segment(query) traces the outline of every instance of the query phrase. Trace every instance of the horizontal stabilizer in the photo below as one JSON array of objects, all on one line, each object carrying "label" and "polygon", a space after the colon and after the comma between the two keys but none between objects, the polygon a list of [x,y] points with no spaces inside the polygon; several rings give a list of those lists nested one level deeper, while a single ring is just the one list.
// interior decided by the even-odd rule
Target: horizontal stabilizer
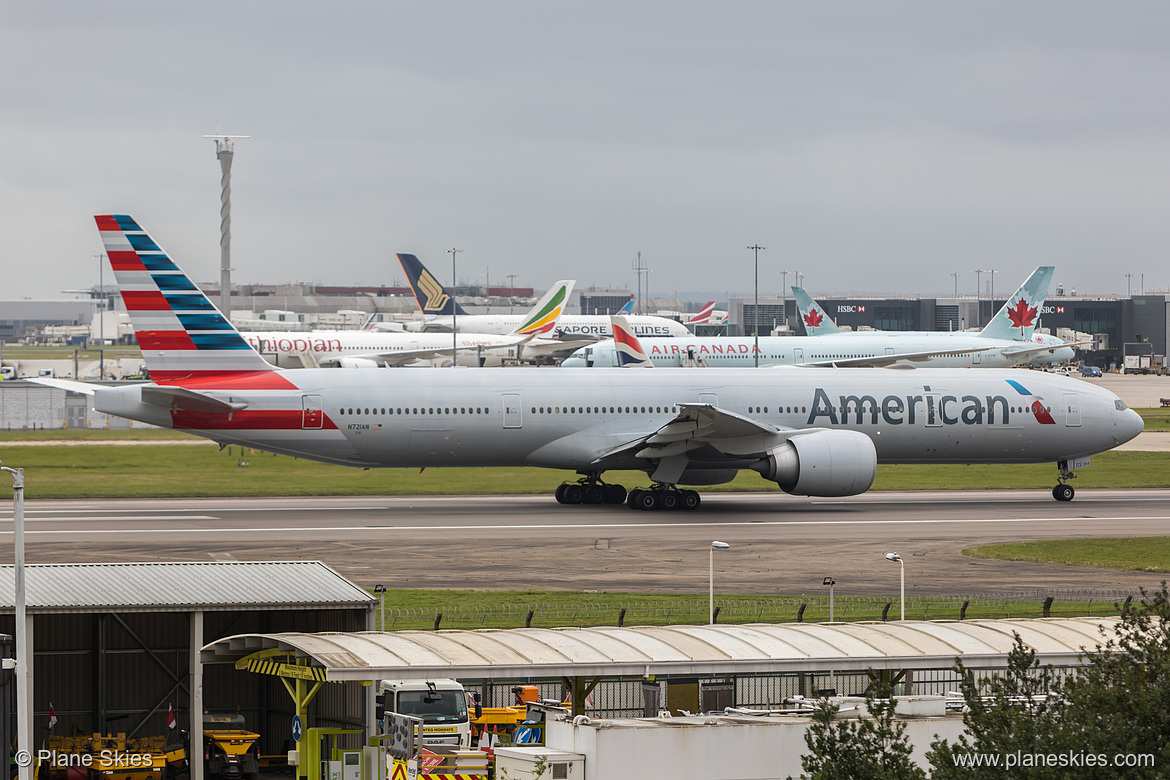
[{"label": "horizontal stabilizer", "polygon": [[227,414],[247,408],[248,404],[227,402],[205,394],[179,387],[169,386],[146,386],[141,389],[142,402],[167,407],[171,409],[204,414]]}]

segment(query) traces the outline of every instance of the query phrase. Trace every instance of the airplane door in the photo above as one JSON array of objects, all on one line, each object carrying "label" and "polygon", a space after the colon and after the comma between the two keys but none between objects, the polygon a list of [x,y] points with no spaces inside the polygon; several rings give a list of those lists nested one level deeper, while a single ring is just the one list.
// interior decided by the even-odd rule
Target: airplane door
[{"label": "airplane door", "polygon": [[503,427],[506,429],[518,429],[522,427],[522,412],[521,399],[518,394],[505,394],[502,396],[503,414]]},{"label": "airplane door", "polygon": [[321,396],[317,395],[304,395],[302,398],[303,405],[302,424],[302,429],[311,429],[318,430],[323,428],[323,410]]},{"label": "airplane door", "polygon": [[699,403],[707,404],[713,407],[718,407],[718,401],[717,394],[713,393],[699,393]]},{"label": "airplane door", "polygon": [[1064,397],[1066,409],[1066,427],[1079,427],[1081,424],[1081,414],[1079,400],[1079,395],[1075,393],[1066,393]]},{"label": "airplane door", "polygon": [[973,352],[972,355],[972,366],[980,366],[982,361],[981,362],[982,352]]},{"label": "airplane door", "polygon": [[942,418],[940,405],[941,395],[939,394],[929,393],[924,395],[925,410],[926,416],[926,427],[942,427]]},{"label": "airplane door", "polygon": [[804,350],[801,348],[794,348],[793,352],[794,356],[794,360],[793,362],[798,364],[804,362]]}]

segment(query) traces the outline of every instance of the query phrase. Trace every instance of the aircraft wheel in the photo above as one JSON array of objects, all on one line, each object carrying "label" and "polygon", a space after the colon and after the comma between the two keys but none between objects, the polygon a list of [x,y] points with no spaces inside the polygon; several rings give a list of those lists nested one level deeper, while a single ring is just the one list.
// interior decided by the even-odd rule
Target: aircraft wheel
[{"label": "aircraft wheel", "polygon": [[566,484],[564,492],[564,503],[572,505],[578,505],[584,502],[585,492],[582,486],[577,484]]},{"label": "aircraft wheel", "polygon": [[689,490],[684,490],[680,496],[681,504],[681,508],[688,510],[695,510],[700,506],[701,500],[701,496],[697,491]]},{"label": "aircraft wheel", "polygon": [[628,507],[635,509],[639,509],[642,507],[637,503],[641,493],[644,492],[642,489],[636,488],[627,494],[626,502]]},{"label": "aircraft wheel", "polygon": [[669,490],[659,491],[659,508],[666,510],[674,510],[679,508],[680,504],[680,498],[677,491]]},{"label": "aircraft wheel", "polygon": [[636,508],[647,510],[657,510],[660,506],[660,498],[657,491],[653,490],[643,490],[638,492],[638,496],[634,499]]},{"label": "aircraft wheel", "polygon": [[1058,501],[1068,502],[1072,500],[1075,494],[1075,490],[1071,485],[1065,484],[1059,484],[1053,488],[1053,497]]},{"label": "aircraft wheel", "polygon": [[597,484],[593,484],[584,488],[584,503],[594,505],[606,503],[607,493],[607,486]]},{"label": "aircraft wheel", "polygon": [[626,501],[627,495],[626,489],[621,485],[611,484],[606,486],[606,496],[605,503],[610,504],[621,504]]},{"label": "aircraft wheel", "polygon": [[566,503],[564,495],[565,489],[569,486],[563,483],[557,487],[555,493],[555,497],[558,503],[562,504]]}]

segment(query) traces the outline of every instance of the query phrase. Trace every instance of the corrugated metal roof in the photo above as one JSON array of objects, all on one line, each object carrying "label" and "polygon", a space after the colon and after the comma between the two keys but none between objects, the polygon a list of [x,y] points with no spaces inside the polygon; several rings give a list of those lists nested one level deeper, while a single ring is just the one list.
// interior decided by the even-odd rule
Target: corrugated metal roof
[{"label": "corrugated metal roof", "polygon": [[1076,665],[1084,649],[1094,649],[1102,640],[1101,628],[1112,634],[1118,618],[1051,618],[990,620],[878,622],[822,624],[761,624],[714,626],[626,627],[330,633],[247,634],[223,639],[203,647],[203,663],[232,662],[260,650],[277,648],[311,660],[311,665],[325,668],[328,681],[413,677],[510,678],[533,676],[638,676],[654,674],[709,674],[876,669],[947,669],[958,655],[972,668],[1003,668],[1016,632],[1036,651],[1041,664]]},{"label": "corrugated metal roof", "polygon": [[[112,609],[119,611],[186,611],[194,609],[218,611],[248,608],[291,609],[333,606],[364,608],[375,601],[370,595],[321,562],[307,561],[281,562],[230,562],[120,563],[98,564],[26,564],[26,600],[30,613],[63,612],[89,612]],[[0,613],[14,613],[15,566],[0,566]]]}]

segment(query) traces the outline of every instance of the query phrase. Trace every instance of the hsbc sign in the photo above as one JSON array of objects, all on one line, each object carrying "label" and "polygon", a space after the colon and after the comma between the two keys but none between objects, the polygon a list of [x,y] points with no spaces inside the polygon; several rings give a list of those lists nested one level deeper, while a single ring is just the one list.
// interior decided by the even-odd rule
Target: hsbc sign
[{"label": "hsbc sign", "polygon": [[1041,314],[1061,314],[1065,313],[1065,306],[1043,306],[1040,310]]},{"label": "hsbc sign", "polygon": [[837,313],[864,313],[868,308],[864,305],[837,305]]}]

